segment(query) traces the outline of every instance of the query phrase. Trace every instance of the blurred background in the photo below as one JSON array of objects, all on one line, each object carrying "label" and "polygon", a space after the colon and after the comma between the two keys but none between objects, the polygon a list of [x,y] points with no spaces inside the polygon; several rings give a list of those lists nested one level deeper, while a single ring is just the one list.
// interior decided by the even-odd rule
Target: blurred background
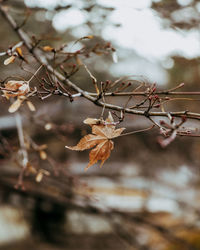
[{"label": "blurred background", "polygon": [[[25,105],[20,108],[27,145],[32,169],[29,175],[24,177],[24,190],[15,188],[20,170],[17,159],[19,145],[14,115],[8,113],[9,102],[1,96],[0,124],[0,250],[21,249],[55,250],[64,249],[104,250],[108,249],[169,250],[200,249],[200,176],[199,172],[200,154],[200,142],[198,138],[180,137],[163,150],[157,142],[158,130],[117,138],[111,156],[101,169],[96,165],[85,172],[84,169],[88,162],[88,151],[74,152],[66,149],[64,145],[76,145],[80,138],[90,132],[90,127],[82,123],[86,117],[99,118],[102,110],[86,100],[78,98],[71,103],[65,97],[53,96],[43,101],[36,98],[30,99],[36,107],[36,112],[31,113]],[[84,45],[89,48],[97,44],[105,44],[110,42],[117,51],[105,55],[100,53],[87,57],[81,58],[99,82],[109,80],[113,81],[122,76],[133,76],[139,80],[155,84],[161,89],[173,88],[184,81],[184,91],[200,91],[200,2],[196,0],[84,0],[9,0],[4,3],[9,6],[9,12],[19,25],[29,16],[23,28],[29,35],[41,39],[41,46],[48,45],[58,49],[65,42],[67,51],[75,51]],[[19,41],[17,36],[2,16],[0,16],[0,53]],[[6,57],[0,57],[0,78],[19,76],[29,80],[30,74],[19,67],[20,62],[6,66],[3,63]],[[128,114],[120,126],[126,128],[127,132],[143,128],[147,125],[146,119]],[[181,100],[168,104],[170,110],[187,110],[198,112],[199,108],[198,96],[195,100]],[[93,90],[91,80],[84,68],[80,68],[78,72],[70,79],[85,90]],[[28,70],[34,73],[39,65],[32,59],[24,47],[23,54],[31,63]],[[35,176],[35,170],[43,169],[41,182]],[[95,38],[88,40],[79,40],[79,38],[91,35]],[[199,124],[192,121],[189,125],[199,130]],[[45,70],[41,70],[41,77],[45,74]],[[36,150],[32,150],[30,145],[34,145]]]}]

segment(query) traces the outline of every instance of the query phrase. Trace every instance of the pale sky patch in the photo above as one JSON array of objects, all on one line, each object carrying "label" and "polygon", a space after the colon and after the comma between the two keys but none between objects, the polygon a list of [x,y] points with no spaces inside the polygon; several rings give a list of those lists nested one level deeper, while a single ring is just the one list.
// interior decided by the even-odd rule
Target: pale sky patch
[{"label": "pale sky patch", "polygon": [[75,27],[81,25],[85,22],[87,16],[86,12],[78,10],[79,9],[73,8],[68,9],[70,10],[63,10],[59,12],[54,16],[53,21],[53,27],[59,31],[64,32],[66,29]]},{"label": "pale sky patch", "polygon": [[115,41],[117,45],[121,46],[125,48],[133,49],[140,55],[147,58],[154,58],[156,59],[169,56],[170,55],[184,55],[185,57],[192,58],[200,54],[200,36],[199,31],[193,30],[182,32],[178,32],[171,29],[164,29],[162,26],[162,20],[158,17],[156,15],[153,10],[149,9],[144,9],[140,11],[124,7],[111,12],[113,13],[110,16],[110,22],[118,23],[122,25],[119,27],[115,27],[111,25],[106,27],[103,31],[103,37],[108,40]]},{"label": "pale sky patch", "polygon": [[[179,32],[172,29],[163,27],[163,20],[159,18],[155,11],[150,8],[152,0],[115,0],[117,1],[109,0],[97,0],[97,3],[103,6],[116,8],[110,13],[108,24],[102,32],[103,38],[112,42],[119,46],[129,49],[133,49],[139,55],[149,60],[164,60],[164,58],[174,55],[181,55],[191,59],[200,55],[200,32],[194,29],[189,31],[183,31]],[[25,3],[32,8],[37,6],[52,9],[58,5],[63,6],[73,3],[73,7],[69,9],[60,11],[53,16],[53,25],[56,30],[63,32],[70,28],[79,27],[87,21],[88,14],[80,8],[84,5],[84,1],[76,0],[25,0]],[[178,0],[178,3],[184,6],[190,4],[194,0]],[[83,28],[79,37],[87,35],[91,32],[89,29]],[[122,25],[119,28],[112,25],[113,23]],[[78,32],[74,32],[74,35],[78,37]]]},{"label": "pale sky patch", "polygon": [[[173,60],[169,61],[171,56],[183,56],[190,59],[200,56],[200,31],[196,29],[192,29],[187,31],[181,30],[177,30],[167,27],[166,21],[159,17],[157,13],[150,8],[152,0],[97,0],[97,4],[107,7],[111,7],[115,9],[109,14],[107,24],[102,30],[102,36],[106,41],[111,41],[114,46],[128,50],[133,51],[132,57],[120,58],[118,63],[113,65],[111,71],[117,74],[140,74],[142,71],[150,80],[154,80],[163,84],[167,82],[167,76],[166,69],[173,67]],[[65,6],[69,4],[74,5],[70,9],[62,10],[56,13],[52,18],[53,27],[60,32],[64,32],[71,27],[71,32],[77,39],[91,34],[91,30],[86,24],[90,15],[85,11],[81,9],[86,2],[81,0],[25,0],[26,4],[31,7],[37,6],[52,10],[58,5]],[[190,6],[180,11],[173,14],[172,19],[187,19],[192,16],[194,11]],[[176,0],[184,7],[193,2],[193,0]],[[137,55],[135,58],[134,53],[143,58],[139,64]],[[200,5],[197,3],[196,7],[200,12]],[[153,2],[159,2],[159,0],[153,0]],[[119,26],[112,25],[119,24]]]},{"label": "pale sky patch", "polygon": [[115,0],[117,1],[109,0],[97,0],[98,5],[99,4],[107,7],[122,8],[125,6],[127,8],[133,8],[140,9],[147,8],[151,6],[151,2],[153,1],[149,0]]}]

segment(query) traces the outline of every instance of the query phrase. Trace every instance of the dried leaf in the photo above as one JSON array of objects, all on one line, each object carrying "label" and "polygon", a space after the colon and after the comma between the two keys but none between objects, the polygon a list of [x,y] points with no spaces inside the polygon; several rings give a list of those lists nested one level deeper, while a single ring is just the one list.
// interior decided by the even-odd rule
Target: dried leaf
[{"label": "dried leaf", "polygon": [[41,144],[43,145],[39,145],[37,148],[38,150],[42,150],[47,149],[47,144]]},{"label": "dried leaf", "polygon": [[36,175],[36,180],[37,182],[41,182],[41,180],[42,180],[44,175],[49,176],[50,174],[47,170],[41,169],[38,171],[37,177]]},{"label": "dried leaf", "polygon": [[11,56],[5,60],[4,61],[4,65],[7,65],[14,62],[16,57],[16,56],[13,55]]},{"label": "dried leaf", "polygon": [[42,160],[46,160],[47,159],[47,155],[45,151],[42,150],[38,153],[40,153],[40,157]]},{"label": "dried leaf", "polygon": [[21,105],[23,101],[23,100],[18,98],[9,108],[8,111],[11,113],[13,113],[17,111]]},{"label": "dried leaf", "polygon": [[29,84],[27,82],[23,81],[9,80],[11,81],[8,81],[5,85],[5,89],[7,90],[3,90],[4,95],[8,100],[10,97],[21,96],[22,96],[29,92],[30,88],[29,89]]},{"label": "dried leaf", "polygon": [[43,173],[41,172],[39,172],[36,177],[36,182],[41,182],[41,181],[43,177]]},{"label": "dried leaf", "polygon": [[101,123],[101,120],[99,119],[92,118],[88,118],[84,120],[83,123],[90,125],[96,125]]},{"label": "dried leaf", "polygon": [[17,54],[18,52],[19,57],[23,58],[23,56],[22,51],[20,47],[17,47],[16,50]]},{"label": "dried leaf", "polygon": [[99,160],[102,162],[100,166],[101,168],[105,161],[109,158],[111,151],[114,147],[114,143],[111,139],[118,137],[123,131],[126,128],[123,128],[115,129],[115,126],[114,121],[110,112],[109,113],[108,118],[100,124],[92,124],[93,120],[96,120],[92,118],[88,118],[84,121],[92,127],[92,134],[89,134],[83,137],[76,146],[72,147],[64,146],[67,148],[73,150],[81,151],[92,148],[96,146],[95,148],[90,151],[89,158],[89,163],[86,168],[87,169],[94,164]]},{"label": "dried leaf", "polygon": [[53,47],[49,46],[45,46],[44,45],[43,50],[47,52],[51,52],[55,49]]},{"label": "dried leaf", "polygon": [[26,102],[31,112],[32,110],[32,112],[36,111],[36,109],[32,102],[28,101]]},{"label": "dried leaf", "polygon": [[89,39],[93,39],[95,37],[92,35],[87,35],[89,36],[85,36],[85,38]]},{"label": "dried leaf", "polygon": [[80,66],[83,65],[83,63],[81,59],[77,56],[76,59],[77,66],[78,65]]},{"label": "dried leaf", "polygon": [[99,51],[98,51],[93,52],[97,55],[101,56],[102,54],[103,56],[103,53]]},{"label": "dried leaf", "polygon": [[34,168],[36,167],[33,167],[33,166],[29,164],[27,167],[27,172],[32,174],[36,174],[37,172],[38,171]]},{"label": "dried leaf", "polygon": [[93,35],[90,35],[82,37],[74,42],[73,46],[79,42],[85,39],[92,39],[95,37]]}]

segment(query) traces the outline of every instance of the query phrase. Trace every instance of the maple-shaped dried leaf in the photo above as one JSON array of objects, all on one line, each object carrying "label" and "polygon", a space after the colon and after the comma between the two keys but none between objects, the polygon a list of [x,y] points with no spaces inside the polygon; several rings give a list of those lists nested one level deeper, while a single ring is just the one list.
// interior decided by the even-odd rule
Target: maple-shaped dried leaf
[{"label": "maple-shaped dried leaf", "polygon": [[[99,124],[96,124],[88,123],[92,128],[92,134],[89,134],[83,137],[76,146],[72,147],[66,146],[65,147],[72,150],[82,151],[87,149],[94,148],[90,151],[89,156],[89,163],[86,168],[86,170],[91,166],[97,162],[99,159],[101,162],[100,168],[109,157],[111,152],[112,151],[114,147],[114,143],[111,139],[118,137],[123,132],[125,128],[123,128],[115,129],[115,125],[111,113],[109,113],[109,115],[107,119]],[[93,118],[87,118],[86,120],[90,119],[93,120]]]},{"label": "maple-shaped dried leaf", "polygon": [[5,89],[7,90],[3,90],[4,95],[8,100],[11,97],[20,96],[24,95],[29,92],[30,88],[29,89],[29,85],[28,83],[24,81],[11,80],[9,81],[5,84]]}]

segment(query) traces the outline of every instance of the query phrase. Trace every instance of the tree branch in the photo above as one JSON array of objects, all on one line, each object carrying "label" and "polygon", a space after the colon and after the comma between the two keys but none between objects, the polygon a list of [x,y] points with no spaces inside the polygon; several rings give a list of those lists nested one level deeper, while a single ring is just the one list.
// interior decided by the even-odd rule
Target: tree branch
[{"label": "tree branch", "polygon": [[[8,12],[8,7],[3,6],[0,2],[0,11],[4,17],[18,35],[19,37],[24,43],[27,48],[39,63],[45,65],[48,71],[52,74],[59,80],[66,84],[70,88],[77,92],[82,96],[95,104],[99,106],[118,111],[122,111],[126,113],[148,117],[154,116],[155,117],[168,117],[169,112],[162,112],[164,111],[156,112],[150,111],[148,112],[135,109],[124,108],[120,106],[102,102],[103,101],[98,100],[96,93],[90,93],[82,89],[68,79],[67,79],[60,73],[51,66],[48,62],[47,56],[38,48],[33,46],[30,38],[26,32],[22,28],[18,28],[18,27],[15,21],[12,17]],[[186,118],[200,120],[200,113],[195,113],[187,111],[178,111],[176,112],[170,112],[171,116],[176,117],[180,117],[185,116]],[[167,95],[199,95],[200,92],[185,92],[163,91],[159,91],[154,94]],[[125,92],[123,93],[105,93],[105,96],[111,96],[115,95],[117,96],[136,95],[140,95],[145,96],[148,94],[145,92]]]}]

